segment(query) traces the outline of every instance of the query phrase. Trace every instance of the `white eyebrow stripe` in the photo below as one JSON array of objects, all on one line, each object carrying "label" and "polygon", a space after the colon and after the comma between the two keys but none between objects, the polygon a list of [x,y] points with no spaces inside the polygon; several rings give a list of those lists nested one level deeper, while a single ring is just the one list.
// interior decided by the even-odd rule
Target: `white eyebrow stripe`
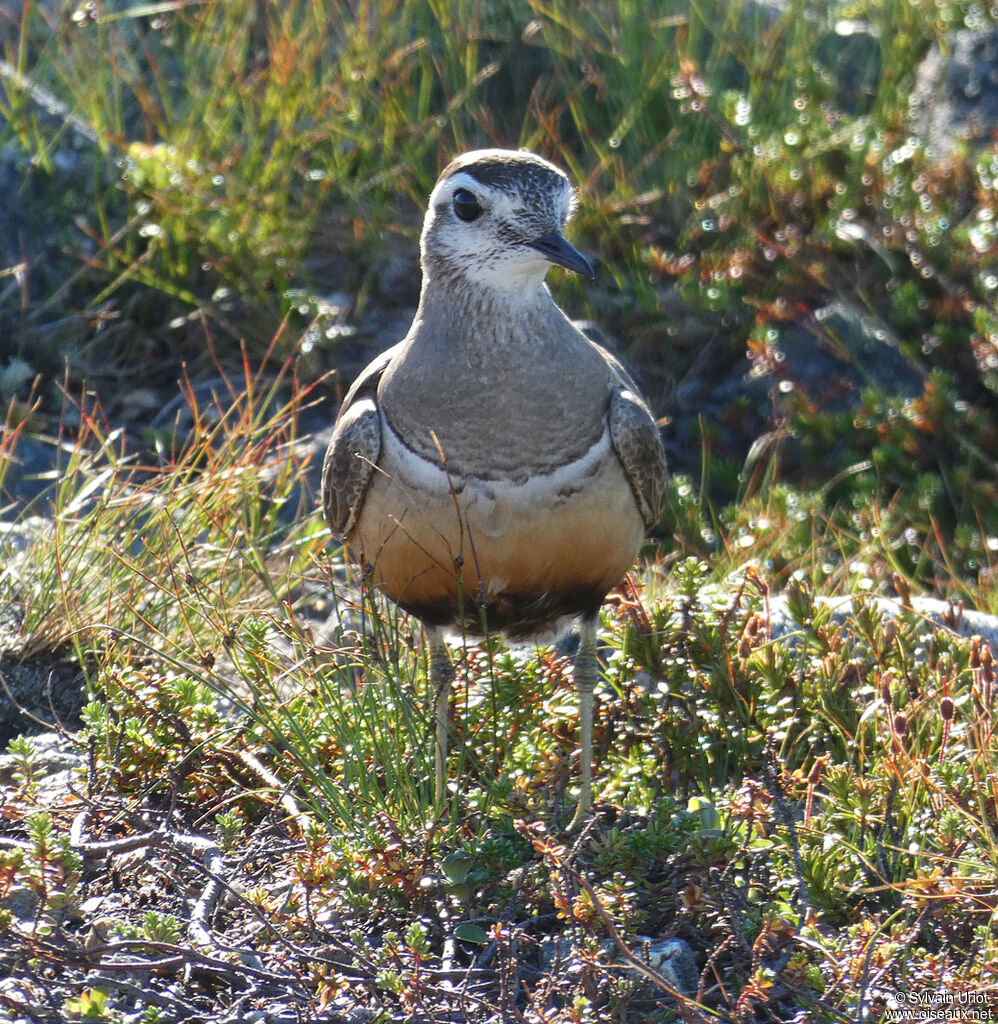
[{"label": "white eyebrow stripe", "polygon": [[457,171],[440,184],[448,186],[451,194],[455,193],[458,189],[463,188],[476,193],[484,189],[490,193],[495,191],[495,189],[480,182],[471,175],[464,171]]}]

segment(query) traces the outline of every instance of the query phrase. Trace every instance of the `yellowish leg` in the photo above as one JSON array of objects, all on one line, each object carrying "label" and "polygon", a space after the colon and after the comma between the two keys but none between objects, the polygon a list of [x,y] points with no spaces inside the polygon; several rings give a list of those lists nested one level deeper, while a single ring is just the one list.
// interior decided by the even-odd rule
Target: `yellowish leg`
[{"label": "yellowish leg", "polygon": [[448,749],[449,709],[449,701],[454,671],[444,642],[442,633],[439,629],[427,627],[426,632],[430,656],[429,677],[433,692],[434,712],[436,723],[435,766],[435,806],[438,812],[442,809],[446,790],[446,774]]},{"label": "yellowish leg", "polygon": [[579,800],[575,814],[569,827],[572,832],[581,828],[590,814],[592,806],[592,759],[594,690],[598,675],[598,664],[596,655],[597,633],[597,618],[580,622],[580,641],[574,664],[574,678],[579,698],[580,712],[580,740],[581,774]]}]

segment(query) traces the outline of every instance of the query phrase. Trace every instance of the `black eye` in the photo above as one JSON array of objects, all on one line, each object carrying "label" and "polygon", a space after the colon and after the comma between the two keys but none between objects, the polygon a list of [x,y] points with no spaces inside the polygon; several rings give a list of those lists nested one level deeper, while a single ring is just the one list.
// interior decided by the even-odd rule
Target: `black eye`
[{"label": "black eye", "polygon": [[453,198],[453,204],[455,213],[458,218],[466,222],[471,222],[478,218],[483,211],[477,199],[473,193],[466,189],[461,188],[456,191]]}]

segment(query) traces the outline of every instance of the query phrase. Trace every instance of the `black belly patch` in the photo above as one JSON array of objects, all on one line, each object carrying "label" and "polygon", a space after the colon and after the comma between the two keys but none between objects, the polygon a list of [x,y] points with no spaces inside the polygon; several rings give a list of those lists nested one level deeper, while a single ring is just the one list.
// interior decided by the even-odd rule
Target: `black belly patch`
[{"label": "black belly patch", "polygon": [[480,602],[469,595],[464,596],[463,601],[450,597],[429,601],[412,602],[400,597],[398,604],[428,626],[460,629],[469,636],[477,637],[502,633],[509,639],[515,641],[527,640],[550,631],[562,620],[571,617],[590,618],[595,617],[606,595],[606,590],[601,587],[525,593],[508,593]]}]

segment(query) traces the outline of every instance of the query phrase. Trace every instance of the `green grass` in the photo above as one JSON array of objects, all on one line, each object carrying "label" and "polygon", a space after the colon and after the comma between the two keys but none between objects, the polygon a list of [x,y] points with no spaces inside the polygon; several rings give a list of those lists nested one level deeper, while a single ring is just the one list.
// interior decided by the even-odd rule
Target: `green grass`
[{"label": "green grass", "polygon": [[[153,859],[168,884],[150,915],[140,871],[95,858],[78,834],[126,839],[155,825],[218,842],[234,891],[210,923],[223,944],[260,958],[312,1006],[374,1004],[384,1020],[460,1009],[469,1019],[687,1021],[876,1019],[888,991],[994,991],[998,969],[994,671],[989,648],[907,613],[887,621],[863,594],[931,594],[998,612],[994,144],[938,159],[908,117],[914,68],[950,29],[994,15],[962,3],[792,3],[768,20],[745,2],[642,3],[511,0],[498,4],[371,1],[346,5],[170,4],[58,19],[33,5],[6,37],[0,109],[30,171],[20,198],[55,241],[25,249],[21,289],[0,282],[0,354],[42,375],[11,393],[0,448],[0,485],[28,435],[58,430],[64,460],[51,491],[52,521],[24,552],[3,551],[0,598],[19,609],[24,660],[68,652],[86,673],[84,808],[46,805],[30,738],[17,740],[0,857],[0,940],[31,951],[23,975],[57,964],[69,1014],[114,1020],[114,989],[87,982],[79,909],[91,894],[121,892],[102,928],[151,956],[181,948],[205,970],[185,999],[233,997],[217,963],[204,967],[186,896],[205,883],[186,858]],[[740,403],[669,438],[686,460],[672,476],[668,508],[635,578],[607,601],[596,729],[598,825],[575,847],[558,842],[576,786],[576,705],[568,661],[555,650],[459,649],[447,805],[435,814],[426,657],[417,625],[366,590],[329,546],[307,487],[300,423],[337,352],[328,295],[348,294],[347,327],[373,304],[405,304],[379,283],[381,269],[398,249],[414,254],[421,205],[441,164],[457,150],[484,144],[527,145],[562,163],[581,187],[575,238],[603,260],[598,289],[555,278],[559,298],[575,314],[589,313],[650,369],[665,407],[699,354],[726,365],[745,352],[785,383],[747,456],[725,438],[751,412]],[[782,349],[808,329],[862,370],[864,355],[842,322],[814,315],[833,301],[859,312],[920,386],[905,396],[875,378],[849,408],[830,407],[783,370]],[[630,947],[677,933],[691,944],[703,975],[699,997],[682,1000],[615,967],[614,934]],[[148,387],[153,369],[182,382],[178,425],[141,433],[127,381]],[[801,627],[791,638],[774,638],[770,603],[785,590]],[[38,899],[32,928],[17,925],[5,897],[27,889]],[[546,942],[567,959],[509,982]],[[70,144],[82,160],[68,189],[53,161]],[[814,596],[854,596],[843,621]],[[41,89],[67,106],[56,119],[39,113]],[[147,983],[157,992],[183,974],[173,965]],[[836,42],[836,19],[869,27]],[[205,372],[219,377],[211,398],[192,384]],[[473,965],[496,972],[480,994]],[[320,950],[350,947],[350,966]]]},{"label": "green grass", "polygon": [[[605,663],[596,728],[601,825],[572,853],[550,843],[574,791],[576,708],[568,660],[552,651],[459,650],[453,788],[441,816],[433,815],[431,722],[425,660],[415,625],[345,580],[312,515],[287,508],[303,470],[290,447],[304,402],[285,370],[232,381],[211,405],[199,407],[189,391],[191,440],[153,460],[122,457],[91,413],[59,485],[53,531],[7,565],[0,588],[23,609],[25,656],[68,643],[88,673],[90,699],[82,715],[91,760],[86,789],[113,836],[115,819],[166,806],[236,855],[257,829],[303,838],[266,870],[289,878],[306,898],[300,905],[255,889],[242,898],[274,924],[257,951],[314,941],[316,920],[337,919],[362,942],[389,1005],[432,1007],[445,998],[419,981],[456,937],[466,958],[506,925],[529,931],[531,918],[559,921],[587,966],[580,977],[534,992],[535,1005],[587,1002],[609,1014],[628,1001],[657,1021],[656,995],[609,968],[606,919],[630,942],[679,927],[716,966],[697,1019],[737,1020],[739,1004],[810,1007],[816,1019],[839,1020],[872,996],[859,965],[876,958],[880,985],[929,990],[944,956],[969,990],[988,987],[996,964],[991,883],[998,860],[993,814],[994,676],[989,649],[908,615],[890,622],[861,600],[843,622],[812,596],[854,593],[857,580],[843,569],[834,531],[811,539],[808,579],[797,565],[791,603],[802,628],[790,641],[772,638],[766,573],[738,525],[724,526],[711,561],[673,556],[609,601],[604,617]],[[86,899],[77,853],[51,818],[24,819],[33,847],[0,855],[8,884],[41,892],[45,933],[61,929],[59,909]],[[17,794],[26,808],[38,790],[30,741],[18,741]],[[764,513],[776,538],[799,533],[794,507],[775,492]],[[320,1000],[342,990],[343,977],[329,970],[299,983]],[[788,943],[788,958],[775,976],[765,955],[740,954],[734,944],[757,950]],[[866,580],[882,578],[892,563],[871,546]],[[144,934],[138,918],[124,910],[116,925],[125,937]],[[318,640],[316,624],[335,608],[340,625]],[[674,481],[669,511],[679,517],[686,483]]]}]

